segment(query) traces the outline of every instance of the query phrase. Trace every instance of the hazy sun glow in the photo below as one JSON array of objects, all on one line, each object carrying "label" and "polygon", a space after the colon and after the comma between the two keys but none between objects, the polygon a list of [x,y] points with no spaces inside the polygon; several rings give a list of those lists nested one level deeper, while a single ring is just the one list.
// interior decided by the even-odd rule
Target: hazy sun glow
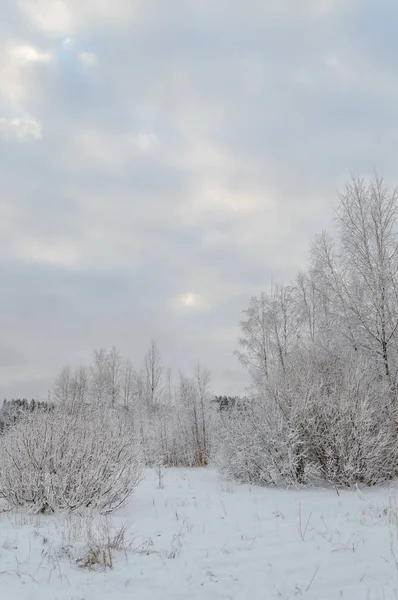
[{"label": "hazy sun glow", "polygon": [[199,299],[197,295],[196,294],[191,292],[187,292],[180,297],[180,301],[183,306],[190,307],[197,307],[199,303]]}]

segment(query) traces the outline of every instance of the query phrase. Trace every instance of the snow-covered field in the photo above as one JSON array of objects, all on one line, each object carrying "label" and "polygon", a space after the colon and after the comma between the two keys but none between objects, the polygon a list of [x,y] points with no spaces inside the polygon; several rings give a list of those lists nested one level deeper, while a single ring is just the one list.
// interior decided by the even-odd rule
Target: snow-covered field
[{"label": "snow-covered field", "polygon": [[82,569],[75,561],[84,556],[87,520],[9,513],[0,515],[0,598],[6,600],[111,600],[247,599],[256,600],[305,598],[315,600],[345,598],[351,600],[398,599],[398,492],[395,487],[346,491],[324,490],[279,490],[237,485],[225,481],[213,470],[172,469],[164,472],[163,488],[159,488],[156,472],[148,471],[129,506],[111,519],[117,529],[128,521],[131,525],[127,536],[131,542],[130,550],[113,555],[113,568],[105,571]]}]

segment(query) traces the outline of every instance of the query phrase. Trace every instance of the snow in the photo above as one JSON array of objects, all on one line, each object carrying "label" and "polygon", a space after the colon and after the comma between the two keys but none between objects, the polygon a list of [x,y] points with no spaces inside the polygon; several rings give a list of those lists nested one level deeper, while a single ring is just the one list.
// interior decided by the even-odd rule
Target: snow
[{"label": "snow", "polygon": [[159,488],[157,473],[149,469],[129,505],[111,518],[116,527],[130,522],[131,549],[114,555],[113,568],[105,571],[82,569],[75,564],[84,551],[84,519],[48,515],[32,516],[22,513],[2,513],[0,520],[0,598],[7,600],[113,600],[246,599],[256,600],[304,598],[310,600],[329,600],[343,598],[354,600],[398,599],[398,505],[396,484],[381,488],[345,490],[338,495],[334,489],[300,489],[281,490],[236,484],[223,480],[214,469],[168,469],[163,473],[163,488]]}]

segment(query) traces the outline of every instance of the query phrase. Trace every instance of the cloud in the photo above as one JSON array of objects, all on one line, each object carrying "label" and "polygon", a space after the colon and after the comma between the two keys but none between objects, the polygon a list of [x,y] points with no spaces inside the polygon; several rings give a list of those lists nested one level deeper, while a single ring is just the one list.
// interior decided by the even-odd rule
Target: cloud
[{"label": "cloud", "polygon": [[108,22],[113,20],[118,21],[122,20],[133,11],[137,3],[136,0],[85,0],[83,3],[78,0],[19,0],[19,4],[22,11],[32,22],[37,27],[48,34],[57,35],[69,34],[82,27],[86,27],[91,25],[95,22],[103,21]]},{"label": "cloud", "polygon": [[22,141],[31,139],[38,140],[42,138],[42,131],[41,124],[35,120],[30,118],[16,118],[12,119],[0,118],[0,137],[7,140],[13,140]]},{"label": "cloud", "polygon": [[9,39],[3,44],[0,43],[0,97],[14,105],[15,103],[20,104],[26,102],[32,94],[37,84],[37,70],[40,65],[50,63],[53,58],[52,53],[36,46],[23,41],[13,39]]},{"label": "cloud", "polygon": [[46,63],[51,61],[53,57],[51,53],[43,51],[33,46],[24,43],[20,44],[16,43],[17,44],[10,45],[8,52],[10,56],[11,61],[15,64],[24,65],[31,63]]},{"label": "cloud", "polygon": [[[194,212],[218,212],[230,214],[233,213],[252,213],[258,207],[264,204],[265,199],[262,194],[252,190],[233,190],[224,188],[216,182],[203,182],[201,188],[198,192],[198,195],[193,198],[193,202],[191,208]],[[268,198],[268,203],[273,201]]]},{"label": "cloud", "polygon": [[81,66],[83,70],[89,70],[93,69],[98,66],[99,61],[96,53],[92,51],[84,50],[82,48],[78,38],[69,36],[62,38],[61,47],[66,55],[69,55],[75,59],[77,63]]},{"label": "cloud", "polygon": [[96,54],[92,52],[80,52],[79,55],[79,60],[82,66],[86,69],[90,69],[96,67],[98,63],[98,58]]},{"label": "cloud", "polygon": [[120,172],[124,169],[128,168],[137,157],[155,151],[159,143],[159,139],[156,135],[151,133],[128,131],[121,133],[107,132],[100,129],[84,129],[76,133],[76,136],[70,140],[72,148],[67,149],[70,159],[65,158],[69,163],[71,167],[79,171],[85,168],[101,168],[105,169],[109,172]]}]

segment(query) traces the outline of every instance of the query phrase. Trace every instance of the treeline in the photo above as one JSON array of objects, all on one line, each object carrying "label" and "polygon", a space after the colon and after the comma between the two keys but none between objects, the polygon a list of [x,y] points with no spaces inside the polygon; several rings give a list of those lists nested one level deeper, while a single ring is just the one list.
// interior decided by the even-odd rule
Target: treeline
[{"label": "treeline", "polygon": [[29,400],[17,398],[10,400],[5,399],[1,408],[0,409],[0,433],[3,433],[8,427],[17,423],[22,417],[28,413],[32,413],[37,410],[42,411],[47,411],[51,410],[55,407],[52,403],[44,401],[38,401],[34,399]]}]

